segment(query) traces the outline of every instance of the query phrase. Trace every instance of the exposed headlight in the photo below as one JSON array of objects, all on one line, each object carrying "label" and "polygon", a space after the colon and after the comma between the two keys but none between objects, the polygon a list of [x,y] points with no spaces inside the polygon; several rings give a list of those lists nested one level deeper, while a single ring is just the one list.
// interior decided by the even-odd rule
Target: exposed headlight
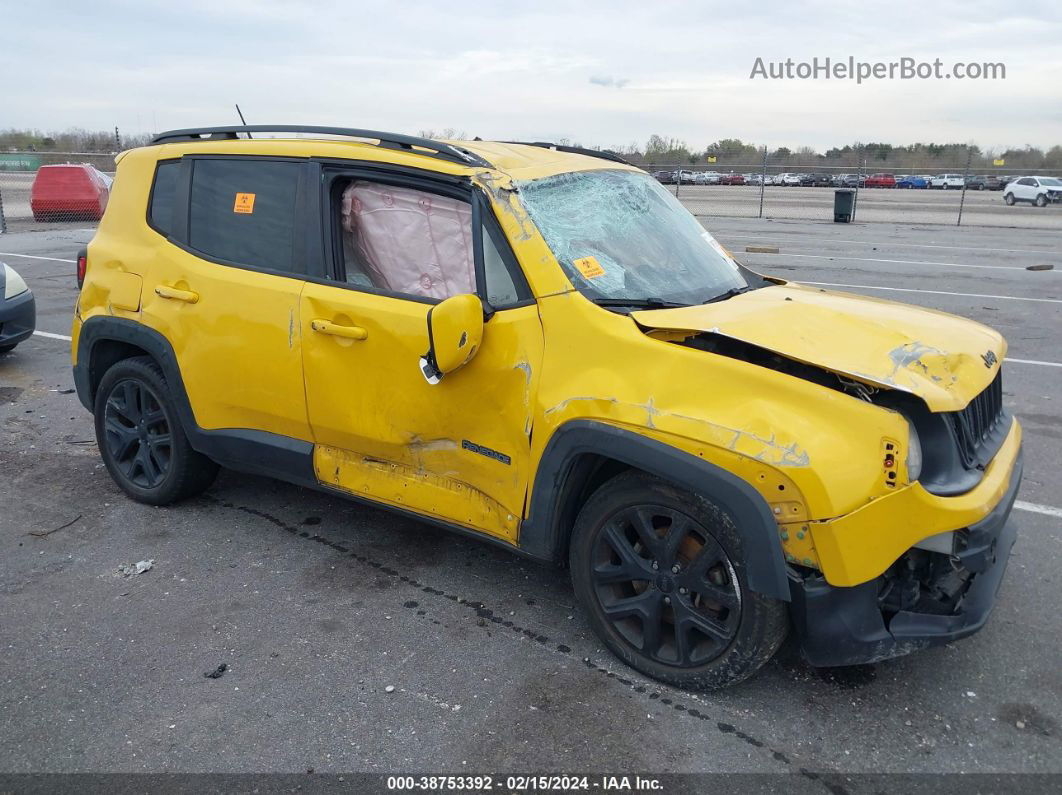
[{"label": "exposed headlight", "polygon": [[28,287],[26,283],[20,275],[8,265],[3,264],[5,275],[5,283],[4,298],[7,299],[13,298],[27,291]]},{"label": "exposed headlight", "polygon": [[922,452],[919,435],[913,424],[908,419],[909,435],[909,439],[907,447],[906,466],[909,481],[916,481],[920,475],[923,461]]}]

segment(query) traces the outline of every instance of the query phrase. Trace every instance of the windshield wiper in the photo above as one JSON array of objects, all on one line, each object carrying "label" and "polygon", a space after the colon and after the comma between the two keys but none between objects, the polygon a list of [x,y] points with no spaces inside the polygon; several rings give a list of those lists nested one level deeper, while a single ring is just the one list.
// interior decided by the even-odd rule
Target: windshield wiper
[{"label": "windshield wiper", "polygon": [[608,307],[642,307],[651,309],[685,307],[690,305],[686,303],[669,301],[654,297],[640,297],[636,298],[594,298],[590,300],[599,306]]},{"label": "windshield wiper", "polygon": [[731,288],[721,294],[708,299],[702,303],[707,304],[726,300],[740,294],[748,292],[756,288],[749,286],[744,286],[742,287]]}]

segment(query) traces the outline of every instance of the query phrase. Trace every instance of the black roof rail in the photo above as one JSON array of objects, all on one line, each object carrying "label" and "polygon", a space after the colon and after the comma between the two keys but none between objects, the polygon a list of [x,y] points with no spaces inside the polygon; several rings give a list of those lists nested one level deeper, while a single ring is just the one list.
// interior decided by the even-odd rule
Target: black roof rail
[{"label": "black roof rail", "polygon": [[300,133],[349,137],[376,140],[380,147],[410,151],[463,165],[472,165],[482,167],[492,167],[490,163],[479,156],[459,146],[420,137],[364,129],[318,126],[275,125],[237,125],[173,130],[160,133],[151,140],[152,144],[186,141],[227,140],[237,140],[240,134],[265,133],[269,132]]},{"label": "black roof rail", "polygon": [[549,142],[537,142],[507,141],[503,143],[532,146],[550,149],[561,152],[584,155],[603,159],[628,165],[634,165],[622,157],[610,150],[599,150],[573,146],[562,145]]}]

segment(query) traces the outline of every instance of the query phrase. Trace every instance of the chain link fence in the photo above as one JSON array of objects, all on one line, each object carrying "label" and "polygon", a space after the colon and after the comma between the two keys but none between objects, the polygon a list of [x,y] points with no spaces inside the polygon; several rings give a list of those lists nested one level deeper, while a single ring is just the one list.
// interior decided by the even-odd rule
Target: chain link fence
[{"label": "chain link fence", "polygon": [[0,152],[0,232],[12,232],[60,225],[81,226],[98,222],[106,205],[115,168],[114,154],[63,152]]},{"label": "chain link fence", "polygon": [[[1043,208],[1024,202],[1006,205],[1004,188],[1009,182],[1032,175],[1005,168],[973,169],[967,161],[948,168],[891,168],[886,164],[857,160],[847,165],[807,163],[774,163],[766,156],[759,162],[713,165],[646,164],[642,166],[664,184],[697,216],[834,221],[834,192],[841,187],[855,192],[855,211],[851,221],[870,222],[1018,227],[1062,230],[1062,203],[1050,202]],[[105,207],[115,166],[113,154],[61,152],[0,152],[0,232],[97,223]],[[1035,175],[1062,178],[1062,170],[1039,169]]]},{"label": "chain link fence", "polygon": [[[1024,201],[1020,189],[1007,189],[1011,183],[1034,176],[1060,180],[1057,196],[1062,195],[1062,170],[1040,169],[1033,174],[1003,168],[973,169],[968,162],[946,167],[896,169],[880,163],[855,162],[849,165],[822,165],[817,163],[773,164],[767,158],[757,163],[737,163],[719,167],[711,165],[684,166],[651,164],[641,166],[667,187],[698,217],[722,217],[833,221],[835,192],[840,189],[853,190],[855,211],[850,221],[891,223],[990,226],[1062,230],[1062,202],[1048,196],[1043,207],[1036,204],[1035,191]],[[1019,200],[1009,205],[1005,197],[1014,192]]]}]

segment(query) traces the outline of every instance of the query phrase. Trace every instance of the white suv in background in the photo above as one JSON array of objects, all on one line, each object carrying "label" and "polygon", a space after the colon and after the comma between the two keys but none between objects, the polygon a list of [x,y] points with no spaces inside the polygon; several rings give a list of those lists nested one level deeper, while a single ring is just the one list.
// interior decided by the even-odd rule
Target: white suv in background
[{"label": "white suv in background", "polygon": [[1005,187],[1003,197],[1006,204],[1011,205],[1019,201],[1029,202],[1039,207],[1044,207],[1049,203],[1062,201],[1062,180],[1053,177],[1035,176],[1026,176],[1010,182]]},{"label": "white suv in background", "polygon": [[801,183],[799,175],[791,173],[783,173],[775,177],[775,185],[794,186],[800,186]]},{"label": "white suv in background", "polygon": [[706,171],[704,172],[696,172],[694,176],[694,184],[707,184],[718,185],[722,175],[716,171]]},{"label": "white suv in background", "polygon": [[937,188],[945,190],[950,189],[963,189],[965,182],[963,174],[941,174],[932,177],[930,180],[930,188]]}]

